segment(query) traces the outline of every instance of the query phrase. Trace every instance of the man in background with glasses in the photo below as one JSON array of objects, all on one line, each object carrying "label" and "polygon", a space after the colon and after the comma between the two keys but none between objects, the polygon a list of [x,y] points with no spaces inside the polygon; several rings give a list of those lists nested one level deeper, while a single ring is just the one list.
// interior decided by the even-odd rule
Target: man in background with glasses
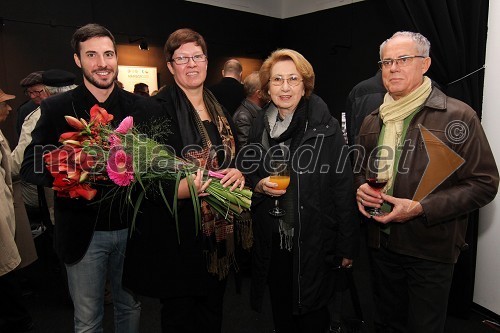
[{"label": "man in background with glasses", "polygon": [[[443,333],[445,325],[448,299],[455,264],[461,251],[466,249],[465,237],[469,213],[489,203],[497,193],[499,178],[497,167],[487,139],[475,111],[463,102],[447,96],[432,84],[431,80],[425,75],[431,64],[429,41],[419,33],[407,32],[398,32],[380,45],[380,65],[382,72],[382,79],[387,92],[382,105],[366,117],[361,127],[357,141],[365,156],[359,154],[356,165],[363,167],[354,175],[357,188],[356,198],[359,210],[368,220],[368,242],[374,270],[374,295],[381,322],[378,332]],[[376,191],[366,183],[364,173],[367,157],[376,148],[383,148],[386,168],[392,173],[383,191]],[[381,216],[370,216],[365,209],[371,207],[381,207],[386,213]]]},{"label": "man in background with glasses", "polygon": [[18,109],[16,127],[16,131],[19,137],[25,117],[37,108],[38,108],[42,101],[43,100],[50,96],[50,95],[42,81],[42,77],[43,71],[37,71],[30,74],[20,81],[20,85],[24,88],[25,95],[30,99],[22,104]]},{"label": "man in background with glasses", "polygon": [[[38,108],[43,100],[50,96],[50,94],[43,82],[42,76],[45,71],[35,71],[26,76],[25,78],[20,81],[20,85],[24,88],[24,93],[29,99],[18,108],[16,124],[16,130],[18,137],[20,137],[25,119],[34,111]],[[39,203],[38,191],[36,185],[30,184],[21,180],[22,195],[30,223],[33,229],[38,228],[42,215]]]}]

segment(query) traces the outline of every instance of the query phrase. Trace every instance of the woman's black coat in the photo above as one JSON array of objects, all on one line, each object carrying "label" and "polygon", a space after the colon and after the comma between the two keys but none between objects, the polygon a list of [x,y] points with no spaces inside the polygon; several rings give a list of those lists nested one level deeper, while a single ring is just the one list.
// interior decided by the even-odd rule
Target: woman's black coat
[{"label": "woman's black coat", "polygon": [[[355,197],[353,187],[353,177],[347,149],[338,121],[330,115],[327,105],[317,95],[312,95],[309,99],[302,102],[301,107],[307,108],[307,123],[302,141],[295,155],[302,153],[299,158],[293,161],[292,177],[296,177],[296,190],[293,194],[287,191],[286,195],[294,195],[297,203],[294,213],[296,222],[293,243],[293,286],[294,314],[303,314],[320,308],[326,305],[330,299],[334,288],[335,265],[338,257],[352,258],[356,255],[359,244],[359,223],[355,207]],[[256,310],[260,310],[267,281],[270,261],[273,218],[268,213],[274,202],[272,198],[259,193],[253,193],[252,214],[254,236],[251,297],[252,307]],[[262,144],[265,112],[262,112],[250,131],[248,145],[241,150],[248,156],[264,155],[267,150]],[[258,163],[258,169],[248,174],[248,178],[253,186],[268,175],[263,168],[264,156]],[[247,169],[252,164],[239,159],[238,164]]]}]

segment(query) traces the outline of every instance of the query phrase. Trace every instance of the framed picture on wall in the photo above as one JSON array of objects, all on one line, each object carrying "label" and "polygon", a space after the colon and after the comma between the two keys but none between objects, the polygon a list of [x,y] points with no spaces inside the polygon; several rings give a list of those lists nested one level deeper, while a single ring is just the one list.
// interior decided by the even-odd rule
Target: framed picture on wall
[{"label": "framed picture on wall", "polygon": [[134,66],[118,65],[118,80],[123,83],[124,89],[130,92],[133,92],[135,84],[140,83],[144,83],[148,85],[150,93],[158,89],[157,71],[157,67],[138,66]]}]

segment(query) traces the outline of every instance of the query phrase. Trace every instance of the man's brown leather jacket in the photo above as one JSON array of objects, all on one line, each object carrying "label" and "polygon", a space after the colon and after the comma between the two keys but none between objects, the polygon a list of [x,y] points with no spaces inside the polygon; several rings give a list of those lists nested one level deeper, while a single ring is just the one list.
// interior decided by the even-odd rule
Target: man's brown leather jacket
[{"label": "man's brown leather jacket", "polygon": [[[447,96],[437,88],[433,89],[423,108],[414,117],[408,127],[393,189],[393,197],[413,199],[431,158],[441,149],[445,149],[443,143],[466,161],[459,168],[446,178],[440,175],[442,171],[453,170],[453,167],[441,162],[437,169],[433,169],[433,179],[437,187],[431,186],[429,194],[420,200],[425,214],[404,223],[390,223],[390,233],[387,248],[397,253],[434,261],[449,263],[456,263],[461,250],[466,247],[465,237],[469,213],[489,203],[497,193],[499,178],[497,167],[490,147],[476,112],[465,103]],[[366,117],[360,130],[357,149],[366,153],[359,154],[355,166],[355,182],[356,188],[365,182],[363,161],[376,146],[382,124],[378,109]],[[368,241],[370,247],[380,247],[380,224],[370,219]],[[424,142],[421,132],[426,130],[435,136]],[[422,183],[429,182],[427,178]],[[432,150],[432,155],[427,154]]]}]

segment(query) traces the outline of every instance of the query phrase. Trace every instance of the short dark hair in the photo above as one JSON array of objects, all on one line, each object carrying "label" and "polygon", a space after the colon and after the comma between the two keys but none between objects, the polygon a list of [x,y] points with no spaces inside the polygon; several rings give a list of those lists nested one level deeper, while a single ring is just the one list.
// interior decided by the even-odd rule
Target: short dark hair
[{"label": "short dark hair", "polygon": [[86,41],[91,38],[98,37],[106,37],[110,38],[113,44],[115,53],[116,53],[116,44],[115,39],[111,32],[103,26],[95,23],[91,23],[77,29],[74,33],[71,40],[71,45],[74,51],[80,59],[80,43]]},{"label": "short dark hair", "polygon": [[170,62],[175,51],[182,45],[187,43],[192,42],[201,47],[204,54],[208,57],[207,51],[207,47],[204,38],[197,32],[191,29],[187,28],[183,28],[177,30],[170,34],[165,44],[164,49],[165,56],[167,62]]},{"label": "short dark hair", "polygon": [[140,91],[141,92],[145,91],[146,90],[150,91],[149,90],[149,88],[147,84],[143,83],[136,83],[134,86],[134,92]]}]

